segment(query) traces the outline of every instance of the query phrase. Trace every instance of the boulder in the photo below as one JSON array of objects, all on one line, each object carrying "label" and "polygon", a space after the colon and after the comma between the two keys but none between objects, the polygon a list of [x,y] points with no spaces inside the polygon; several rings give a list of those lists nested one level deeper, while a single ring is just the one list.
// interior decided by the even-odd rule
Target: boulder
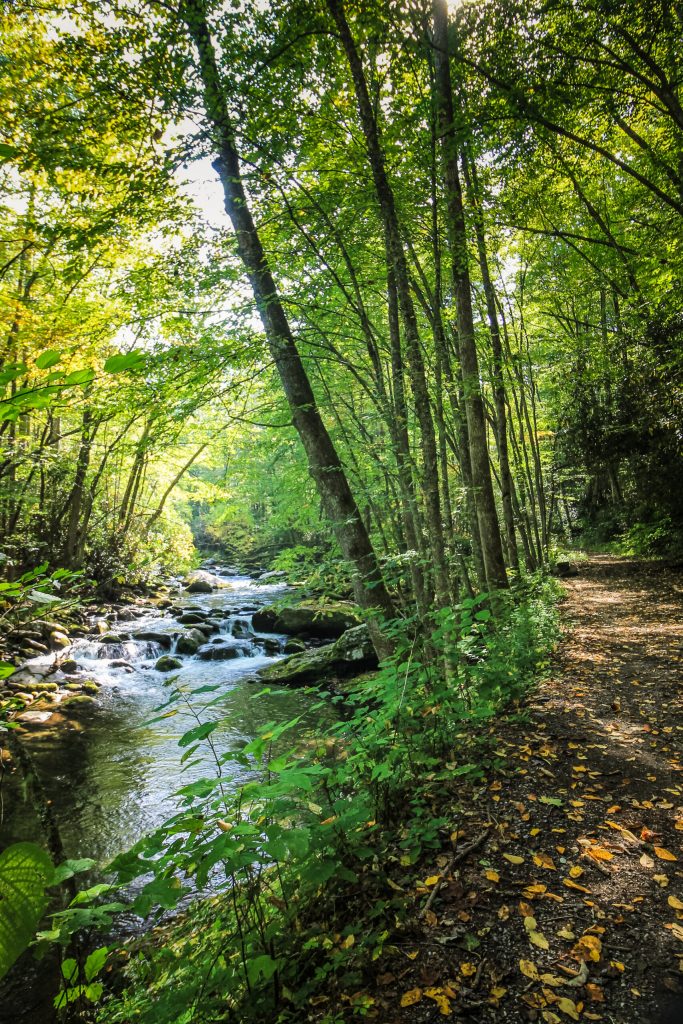
[{"label": "boulder", "polygon": [[106,644],[120,644],[124,638],[120,634],[112,632],[107,632],[99,635],[98,639],[101,643]]},{"label": "boulder", "polygon": [[49,636],[50,646],[53,649],[62,649],[70,646],[71,641],[67,635],[61,632],[56,631],[52,631]]},{"label": "boulder", "polygon": [[59,667],[62,672],[68,674],[77,672],[79,669],[78,663],[73,659],[66,659],[59,662]]},{"label": "boulder", "polygon": [[179,659],[165,654],[164,656],[160,657],[155,664],[155,669],[160,672],[167,672],[176,671],[182,668],[182,661]]},{"label": "boulder", "polygon": [[133,633],[133,639],[141,641],[153,642],[165,649],[170,651],[172,644],[172,637],[168,634],[162,632],[151,630],[141,630]]},{"label": "boulder", "polygon": [[361,624],[362,620],[352,605],[341,602],[321,604],[309,601],[277,609],[269,607],[258,610],[252,617],[253,628],[258,631],[275,632],[298,636],[303,635],[320,638],[339,638],[346,631]]},{"label": "boulder", "polygon": [[188,630],[177,639],[176,650],[178,654],[188,655],[192,655],[196,654],[199,648],[205,641],[205,637],[203,632],[197,628],[193,628]]},{"label": "boulder", "polygon": [[245,647],[241,645],[231,644],[223,641],[206,644],[200,647],[197,653],[200,659],[213,661],[220,660],[229,660],[239,657],[241,653],[245,653]]},{"label": "boulder", "polygon": [[283,649],[284,653],[288,655],[300,653],[306,650],[306,645],[304,641],[299,638],[293,637],[289,637],[285,643]]},{"label": "boulder", "polygon": [[183,625],[194,625],[203,623],[206,618],[206,615],[200,612],[192,611],[186,611],[178,617],[178,622]]},{"label": "boulder", "polygon": [[579,575],[579,570],[576,564],[564,558],[558,558],[552,570],[552,575],[558,578],[572,578]]},{"label": "boulder", "polygon": [[198,579],[191,582],[186,586],[186,592],[203,594],[212,593],[214,588],[211,583],[205,580]]},{"label": "boulder", "polygon": [[48,711],[30,710],[17,715],[17,720],[28,725],[42,725],[48,722],[52,717],[52,712]]},{"label": "boulder", "polygon": [[293,655],[258,671],[259,679],[264,682],[286,685],[299,685],[318,684],[332,686],[340,679],[347,678],[377,668],[378,660],[365,625],[360,625],[348,630],[334,643]]},{"label": "boulder", "polygon": [[94,695],[98,694],[100,688],[98,684],[94,680],[90,679],[86,679],[80,684],[81,688],[84,693]]}]

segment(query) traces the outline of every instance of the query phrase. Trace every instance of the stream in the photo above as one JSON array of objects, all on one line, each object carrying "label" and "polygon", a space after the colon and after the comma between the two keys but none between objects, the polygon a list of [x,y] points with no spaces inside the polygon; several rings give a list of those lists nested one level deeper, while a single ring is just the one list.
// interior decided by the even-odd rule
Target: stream
[{"label": "stream", "polygon": [[[252,616],[257,609],[282,597],[287,588],[283,583],[258,583],[249,577],[212,567],[219,588],[205,594],[189,593],[180,586],[169,594],[173,604],[165,611],[150,607],[124,621],[109,620],[109,626],[122,640],[110,643],[95,634],[75,641],[66,655],[77,662],[80,671],[99,684],[97,697],[60,721],[31,729],[26,743],[53,807],[67,858],[90,857],[102,866],[176,811],[175,791],[195,778],[212,773],[206,762],[181,771],[179,737],[197,722],[186,713],[149,723],[169,695],[169,680],[192,689],[209,684],[219,687],[203,699],[223,698],[205,717],[222,719],[212,738],[219,753],[246,745],[268,722],[279,723],[303,715],[298,734],[315,726],[316,718],[308,711],[310,696],[298,689],[269,693],[253,678],[256,670],[282,657],[286,636],[253,631]],[[3,813],[0,848],[21,840],[42,842],[38,821],[15,779],[4,777],[1,793]],[[198,619],[211,619],[213,632],[206,640],[222,651],[216,660],[205,660],[200,654],[180,656],[176,653],[177,637],[193,626],[178,620],[194,613]],[[25,1021],[38,1024],[52,1020],[50,1009],[25,1006],[25,984],[18,1004],[12,996],[19,978],[17,964],[8,978],[10,984],[0,996],[0,1021]],[[248,777],[248,770],[231,761],[223,768],[235,788]],[[168,674],[154,668],[161,655],[178,656],[183,667]],[[132,637],[141,633],[155,633],[165,638],[162,642]],[[26,981],[26,957],[20,973]],[[32,661],[40,669],[40,657]]]}]

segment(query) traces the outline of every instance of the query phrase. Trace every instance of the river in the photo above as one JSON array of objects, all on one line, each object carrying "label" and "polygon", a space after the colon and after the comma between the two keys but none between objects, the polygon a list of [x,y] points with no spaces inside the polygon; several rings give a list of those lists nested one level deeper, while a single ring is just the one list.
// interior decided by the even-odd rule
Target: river
[{"label": "river", "polygon": [[[282,657],[286,637],[253,631],[251,617],[256,609],[283,597],[286,589],[282,583],[259,583],[249,577],[214,568],[219,588],[208,594],[189,594],[180,588],[169,595],[175,604],[164,612],[150,607],[132,621],[110,621],[111,629],[121,636],[121,644],[106,644],[97,635],[75,641],[68,654],[88,676],[100,685],[97,697],[59,725],[32,729],[26,743],[52,806],[67,857],[92,857],[101,867],[176,810],[175,792],[183,784],[210,771],[205,764],[182,770],[178,739],[196,721],[182,715],[149,723],[169,695],[169,680],[190,690],[209,684],[219,687],[203,699],[223,698],[206,717],[221,720],[213,738],[219,752],[244,746],[269,722],[282,722],[301,715],[300,734],[316,724],[309,712],[310,697],[299,689],[266,693],[254,677],[256,670]],[[234,657],[207,661],[196,655],[180,657],[182,668],[169,674],[155,669],[160,654],[174,654],[178,636],[189,627],[179,622],[181,606],[185,613],[191,608],[217,622],[209,642],[234,647]],[[1,847],[18,840],[42,841],[36,816],[22,797],[20,786],[4,780]],[[0,1020],[41,1024],[53,1018],[44,1005],[31,1008],[26,1002],[26,959],[0,995]],[[246,778],[247,770],[230,761],[224,768],[235,787]],[[155,632],[170,638],[165,644],[132,639],[132,633]],[[17,987],[24,989],[17,1003]]]}]

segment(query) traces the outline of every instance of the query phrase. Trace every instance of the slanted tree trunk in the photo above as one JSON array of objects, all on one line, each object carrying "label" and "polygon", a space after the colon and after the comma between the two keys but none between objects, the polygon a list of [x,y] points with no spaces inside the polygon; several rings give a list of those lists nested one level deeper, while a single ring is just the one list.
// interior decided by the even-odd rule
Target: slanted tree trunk
[{"label": "slanted tree trunk", "polygon": [[256,228],[244,189],[233,129],[222,85],[207,19],[204,0],[185,0],[180,10],[198,53],[198,70],[202,81],[204,106],[218,156],[214,163],[223,187],[225,207],[235,232],[238,252],[248,276],[273,360],[277,369],[292,415],[293,422],[306,452],[309,468],[343,554],[352,567],[355,600],[368,613],[372,639],[380,658],[390,653],[391,645],[375,622],[377,614],[391,618],[394,614],[393,604],[384,583],[375,552],[338,455],[322,419]]},{"label": "slanted tree trunk", "polygon": [[447,225],[451,254],[451,272],[457,314],[458,347],[462,371],[474,494],[488,589],[493,590],[508,587],[497,512],[490,469],[485,416],[475,338],[462,192],[459,176],[448,43],[448,20],[446,0],[433,0],[435,83],[446,197]]}]

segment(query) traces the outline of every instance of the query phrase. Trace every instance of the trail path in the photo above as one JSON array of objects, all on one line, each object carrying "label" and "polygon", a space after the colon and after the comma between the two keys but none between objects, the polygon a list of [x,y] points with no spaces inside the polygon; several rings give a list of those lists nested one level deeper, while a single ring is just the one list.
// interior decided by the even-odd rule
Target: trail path
[{"label": "trail path", "polygon": [[389,970],[377,979],[376,1002],[381,1022],[430,1022],[461,1017],[479,1024],[516,1024],[529,1021],[563,1024],[572,1020],[627,1024],[683,1024],[683,1001],[674,1013],[667,1009],[683,986],[683,573],[659,566],[600,556],[580,565],[580,576],[565,582],[564,634],[553,663],[551,678],[529,699],[525,720],[496,725],[497,750],[505,760],[463,807],[462,845],[488,830],[483,844],[451,869],[446,854],[435,862],[433,875],[444,875],[425,915],[424,909],[434,884],[415,889],[415,928]]}]

